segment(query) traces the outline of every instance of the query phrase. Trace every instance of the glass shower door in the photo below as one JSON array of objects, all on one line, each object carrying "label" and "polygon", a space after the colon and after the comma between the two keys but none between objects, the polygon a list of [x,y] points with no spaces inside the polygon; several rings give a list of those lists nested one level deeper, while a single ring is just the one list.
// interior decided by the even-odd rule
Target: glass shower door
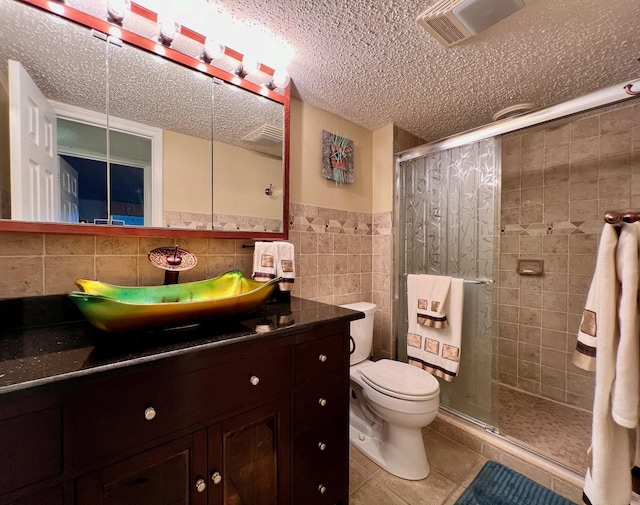
[{"label": "glass shower door", "polygon": [[399,204],[398,259],[397,339],[399,359],[406,361],[407,306],[406,293],[406,275],[414,273],[451,276],[465,279],[463,323],[460,365],[458,376],[450,383],[440,379],[441,405],[489,426],[497,426],[497,387],[493,382],[496,359],[493,352],[496,335],[495,322],[492,316],[493,299],[494,262],[498,252],[499,153],[500,139],[486,139],[479,142],[429,154],[400,163],[397,183]]}]

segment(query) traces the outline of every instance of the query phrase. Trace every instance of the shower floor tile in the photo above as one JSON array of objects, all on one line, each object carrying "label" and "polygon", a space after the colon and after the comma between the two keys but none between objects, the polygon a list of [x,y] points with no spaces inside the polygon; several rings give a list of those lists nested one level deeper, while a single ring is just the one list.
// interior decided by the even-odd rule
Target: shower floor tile
[{"label": "shower floor tile", "polygon": [[506,387],[499,387],[499,431],[501,435],[555,461],[581,473],[585,473],[588,465],[587,451],[591,441],[591,413],[561,404]]}]

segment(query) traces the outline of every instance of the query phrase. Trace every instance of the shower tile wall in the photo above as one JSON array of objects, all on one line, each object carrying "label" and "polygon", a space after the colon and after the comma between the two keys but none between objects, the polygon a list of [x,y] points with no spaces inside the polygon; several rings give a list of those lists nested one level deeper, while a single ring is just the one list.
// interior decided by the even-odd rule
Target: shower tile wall
[{"label": "shower tile wall", "polygon": [[[588,410],[592,407],[593,374],[577,369],[571,362],[578,327],[594,268],[603,213],[608,209],[640,208],[640,105],[618,104],[554,122],[542,127],[534,127],[505,135],[502,139],[502,196],[499,295],[499,334],[498,359],[500,383],[534,394]],[[544,276],[517,275],[517,258],[544,260]]]}]

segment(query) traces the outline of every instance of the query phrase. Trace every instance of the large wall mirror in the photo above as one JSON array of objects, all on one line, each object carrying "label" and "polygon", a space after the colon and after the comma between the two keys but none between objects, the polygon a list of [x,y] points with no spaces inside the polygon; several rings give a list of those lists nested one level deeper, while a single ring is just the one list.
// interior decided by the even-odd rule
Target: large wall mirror
[{"label": "large wall mirror", "polygon": [[[234,75],[232,70],[205,65],[201,59],[202,43],[184,36],[171,47],[158,48],[155,22],[142,15],[120,26],[106,19],[106,2],[85,2],[89,9],[74,9],[76,3],[0,0],[0,123],[0,230],[151,236],[191,235],[226,238],[287,238],[288,209],[289,90],[273,90]],[[115,27],[120,38],[106,35]]]}]

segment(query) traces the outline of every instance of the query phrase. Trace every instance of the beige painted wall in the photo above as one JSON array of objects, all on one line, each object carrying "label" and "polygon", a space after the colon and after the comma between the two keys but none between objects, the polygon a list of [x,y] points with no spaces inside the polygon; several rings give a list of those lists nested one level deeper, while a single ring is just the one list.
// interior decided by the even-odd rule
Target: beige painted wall
[{"label": "beige painted wall", "polygon": [[[229,214],[239,216],[252,216],[275,219],[282,219],[283,178],[282,159],[269,155],[224,143],[214,142],[214,214]],[[274,194],[270,197],[264,193],[269,184],[273,184]],[[243,197],[239,198],[240,193]]]},{"label": "beige painted wall", "polygon": [[[355,124],[296,99],[291,99],[290,193],[290,202],[299,203],[355,212],[371,213],[373,200],[372,153],[373,137],[372,132]],[[322,130],[336,132],[354,141],[354,183],[336,187],[335,182],[323,178],[321,174],[322,154]]]},{"label": "beige painted wall", "polygon": [[[163,154],[164,158],[163,171],[164,183],[163,187],[164,209],[170,211],[179,211],[211,214],[212,182],[213,190],[214,213],[282,219],[282,159],[218,142],[214,142],[214,165],[216,169],[212,180],[211,143],[207,140],[170,131],[164,131]],[[270,183],[274,185],[277,194],[270,198],[263,192]],[[243,194],[250,194],[249,198],[238,198],[237,190],[242,185]],[[232,167],[232,170],[220,170],[225,167]]]},{"label": "beige painted wall", "polygon": [[393,188],[394,166],[393,152],[394,134],[394,126],[391,124],[372,132],[372,136],[373,164],[372,168],[373,186],[373,192],[372,213],[393,211]]},{"label": "beige painted wall", "polygon": [[211,142],[202,139],[166,130],[163,133],[163,204],[164,210],[179,211],[187,211],[201,213],[211,213],[212,186],[211,167]]}]

